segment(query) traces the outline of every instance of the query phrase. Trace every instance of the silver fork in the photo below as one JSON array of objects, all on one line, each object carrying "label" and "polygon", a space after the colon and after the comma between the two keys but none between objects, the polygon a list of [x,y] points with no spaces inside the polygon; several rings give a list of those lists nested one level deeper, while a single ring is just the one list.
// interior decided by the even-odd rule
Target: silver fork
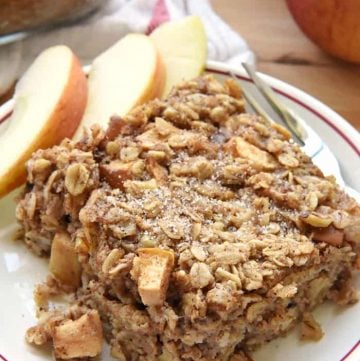
[{"label": "silver fork", "polygon": [[[301,146],[303,150],[321,170],[325,164],[331,164],[331,169],[333,174],[336,178],[339,185],[345,189],[348,194],[360,201],[360,193],[346,185],[341,173],[338,161],[327,145],[322,140],[314,130],[306,124],[306,122],[293,111],[283,104],[268,84],[261,79],[250,65],[243,63],[242,65],[259,92],[263,95],[269,105],[279,115],[279,121],[274,120],[259,103],[251,93],[242,87],[243,94],[246,101],[255,112],[263,117],[270,122],[276,122],[280,123],[288,129],[292,135],[294,140]],[[232,77],[237,80],[236,76],[232,73]]]}]

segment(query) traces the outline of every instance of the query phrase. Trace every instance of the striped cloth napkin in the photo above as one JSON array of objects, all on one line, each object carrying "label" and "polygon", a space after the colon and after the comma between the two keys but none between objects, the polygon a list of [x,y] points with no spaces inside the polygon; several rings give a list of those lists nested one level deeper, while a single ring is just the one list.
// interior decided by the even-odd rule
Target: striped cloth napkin
[{"label": "striped cloth napkin", "polygon": [[132,32],[149,33],[164,21],[176,20],[188,15],[197,15],[202,18],[208,38],[208,58],[237,65],[245,61],[249,63],[254,63],[254,55],[242,37],[231,29],[220,17],[216,15],[210,5],[208,0],[108,0],[100,10],[90,17],[74,25],[57,28],[47,32],[35,33],[20,41],[0,47],[0,95],[6,91],[23,72],[40,52],[50,46],[57,44],[64,44],[73,49],[83,64],[91,63],[91,60],[126,34]]}]

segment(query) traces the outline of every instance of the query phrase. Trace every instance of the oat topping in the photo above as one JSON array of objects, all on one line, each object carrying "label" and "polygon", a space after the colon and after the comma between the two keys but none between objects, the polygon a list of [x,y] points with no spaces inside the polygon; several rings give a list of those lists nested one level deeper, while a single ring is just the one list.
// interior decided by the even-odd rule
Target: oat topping
[{"label": "oat topping", "polygon": [[[26,244],[39,255],[53,255],[54,236],[67,235],[61,246],[78,259],[72,265],[74,272],[81,272],[81,284],[76,291],[74,303],[82,308],[83,316],[46,311],[46,321],[28,331],[28,341],[37,345],[53,339],[56,353],[63,358],[92,356],[66,341],[63,330],[68,327],[78,332],[77,325],[83,322],[88,328],[87,312],[99,312],[114,357],[120,360],[234,360],[250,360],[247,351],[285,332],[303,318],[303,337],[319,338],[320,332],[308,316],[301,316],[328,297],[343,303],[355,301],[354,290],[350,287],[351,268],[359,262],[360,206],[339,188],[332,177],[325,178],[321,172],[291,139],[287,130],[276,124],[269,124],[263,118],[245,113],[241,91],[232,80],[222,84],[208,75],[179,85],[166,100],[154,100],[135,109],[125,118],[113,117],[106,132],[94,126],[78,144],[65,139],[60,146],[36,152],[27,164],[29,182],[17,208],[17,218],[22,225]],[[67,280],[68,274],[55,266],[53,273],[58,281]],[[60,318],[62,323],[52,333],[48,326]]]}]

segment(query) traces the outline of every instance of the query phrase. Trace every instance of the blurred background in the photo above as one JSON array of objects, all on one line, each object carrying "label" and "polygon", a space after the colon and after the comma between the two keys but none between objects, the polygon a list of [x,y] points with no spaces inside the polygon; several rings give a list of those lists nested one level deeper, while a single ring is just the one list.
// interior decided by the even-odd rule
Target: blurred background
[{"label": "blurred background", "polygon": [[[317,46],[302,32],[289,11],[285,0],[212,0],[212,5],[215,11],[236,31],[242,34],[256,55],[258,70],[276,77],[302,89],[319,99],[339,113],[360,131],[360,66],[342,61],[328,55]],[[353,15],[357,16],[358,30],[360,35],[360,1],[356,0],[358,13]],[[360,36],[356,43],[350,46],[356,47],[360,53]],[[322,0],[314,0],[320,3],[334,3],[334,1]],[[297,0],[298,3],[305,3],[310,1],[304,0]],[[344,33],[342,41],[348,42]],[[347,0],[342,3],[351,3],[353,0]],[[356,32],[354,26],[349,32]]]},{"label": "blurred background", "polygon": [[[360,63],[360,0],[348,0],[340,2],[333,0],[118,0],[0,0],[0,35],[36,28],[35,33],[20,33],[18,41],[10,44],[0,46],[0,104],[11,96],[13,89],[13,79],[19,76],[34,58],[43,48],[59,43],[66,43],[78,54],[83,63],[90,63],[92,58],[112,44],[127,32],[148,32],[163,21],[193,14],[201,15],[205,23],[209,39],[209,58],[224,61],[240,66],[241,61],[255,62],[258,70],[278,78],[298,87],[316,97],[338,112],[360,131],[360,66],[353,63]],[[353,64],[326,54],[320,47],[340,58],[351,60]],[[62,23],[62,27],[53,29],[54,24]]]}]

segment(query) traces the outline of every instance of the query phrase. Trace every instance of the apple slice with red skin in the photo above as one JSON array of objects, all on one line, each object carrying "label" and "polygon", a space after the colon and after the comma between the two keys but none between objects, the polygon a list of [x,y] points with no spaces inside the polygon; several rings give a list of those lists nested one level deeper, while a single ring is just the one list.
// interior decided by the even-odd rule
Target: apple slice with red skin
[{"label": "apple slice with red skin", "polygon": [[161,95],[164,87],[166,76],[166,72],[165,67],[153,41],[147,36],[140,34],[128,34],[110,48],[100,55],[93,61],[89,75],[88,83],[89,87],[89,96],[84,116],[78,129],[74,137],[75,140],[79,140],[82,136],[84,127],[88,128],[97,123],[105,129],[108,127],[111,117],[115,115],[119,116],[123,116],[136,106]]},{"label": "apple slice with red skin", "polygon": [[83,115],[87,99],[87,83],[85,75],[77,58],[68,47],[60,45],[48,48],[39,55],[19,81],[15,89],[14,102],[14,109],[8,124],[0,135],[0,198],[22,184],[26,179],[25,163],[31,156],[33,152],[41,148],[47,148],[59,143],[66,137],[72,137],[78,126]]}]

